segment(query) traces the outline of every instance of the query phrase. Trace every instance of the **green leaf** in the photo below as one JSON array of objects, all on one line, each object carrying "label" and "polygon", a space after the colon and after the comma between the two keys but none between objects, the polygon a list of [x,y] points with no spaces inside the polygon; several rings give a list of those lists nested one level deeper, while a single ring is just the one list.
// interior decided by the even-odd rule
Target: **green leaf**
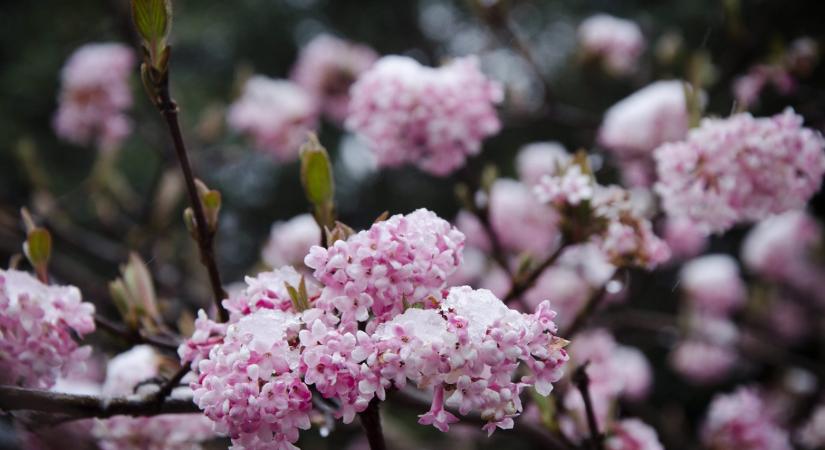
[{"label": "green leaf", "polygon": [[150,49],[156,49],[156,44],[166,39],[170,29],[172,17],[171,12],[171,0],[132,0],[131,4],[133,19],[138,32],[145,41],[150,44]]},{"label": "green leaf", "polygon": [[25,251],[26,255],[33,266],[38,267],[45,266],[48,262],[50,258],[52,246],[51,234],[45,228],[34,228],[28,233],[28,237],[26,242]]},{"label": "green leaf", "polygon": [[322,147],[317,138],[314,134],[310,134],[308,141],[301,147],[301,180],[308,200],[317,207],[332,202],[334,194],[334,183],[331,164],[326,150]]}]

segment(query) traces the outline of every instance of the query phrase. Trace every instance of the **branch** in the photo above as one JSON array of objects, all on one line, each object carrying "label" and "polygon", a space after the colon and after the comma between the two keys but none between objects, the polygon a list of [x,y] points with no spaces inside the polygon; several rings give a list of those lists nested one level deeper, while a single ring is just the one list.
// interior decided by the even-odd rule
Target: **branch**
[{"label": "branch", "polygon": [[603,302],[605,297],[607,283],[606,283],[591,295],[584,307],[575,317],[573,321],[566,331],[565,329],[563,335],[564,336],[572,337],[585,326],[595,312]]},{"label": "branch", "polygon": [[572,378],[577,387],[580,391],[582,396],[585,408],[587,421],[590,433],[590,442],[592,450],[604,450],[604,437],[599,430],[589,389],[589,385],[590,381],[586,371],[589,361],[578,367],[574,373]]},{"label": "branch", "polygon": [[532,287],[543,272],[557,261],[565,247],[562,242],[555,251],[538,266],[525,277],[520,279],[514,279],[511,289],[506,295],[503,300],[506,303],[519,297]]},{"label": "branch", "polygon": [[103,330],[113,335],[121,338],[133,344],[146,344],[151,345],[165,351],[175,353],[176,355],[179,344],[174,342],[167,341],[158,337],[145,335],[138,331],[134,332],[123,327],[96,313],[94,319],[96,325]]},{"label": "branch", "polygon": [[371,450],[386,450],[387,448],[382,429],[379,411],[379,403],[377,399],[373,399],[365,410],[359,414],[359,418],[365,433]]},{"label": "branch", "polygon": [[15,411],[22,410],[67,415],[75,419],[90,418],[106,418],[119,415],[136,416],[153,416],[163,414],[200,413],[198,407],[189,399],[166,398],[163,402],[159,402],[153,397],[143,399],[119,398],[105,398],[96,396],[59,393],[41,390],[8,386],[0,386],[0,411]]}]

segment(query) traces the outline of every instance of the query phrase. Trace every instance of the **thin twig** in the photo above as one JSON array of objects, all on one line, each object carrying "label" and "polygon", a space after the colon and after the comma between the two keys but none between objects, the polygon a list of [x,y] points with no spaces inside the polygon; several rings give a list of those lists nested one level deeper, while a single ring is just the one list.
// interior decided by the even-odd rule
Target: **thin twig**
[{"label": "thin twig", "polygon": [[586,371],[589,361],[578,367],[574,373],[572,379],[581,393],[585,408],[586,416],[590,434],[590,442],[592,450],[604,450],[604,435],[599,431],[592,400],[590,393],[589,386],[590,381]]},{"label": "thin twig", "polygon": [[525,277],[518,279],[514,279],[510,290],[505,296],[503,300],[505,303],[517,298],[518,298],[533,286],[537,280],[545,270],[555,263],[562,253],[565,248],[564,244],[560,244],[555,251]]},{"label": "thin twig", "polygon": [[161,406],[164,402],[171,394],[174,389],[179,386],[182,379],[191,371],[190,364],[184,363],[172,377],[168,379],[165,383],[161,385],[155,396],[156,405]]},{"label": "thin twig", "polygon": [[584,307],[575,317],[568,329],[563,331],[563,336],[572,337],[583,328],[602,304],[606,295],[606,289],[607,283],[606,283],[591,295]]},{"label": "thin twig", "polygon": [[386,450],[387,448],[382,429],[379,411],[379,403],[377,399],[373,399],[365,410],[359,414],[359,419],[364,430],[371,450]]},{"label": "thin twig", "polygon": [[139,332],[134,332],[119,325],[102,316],[95,314],[94,319],[97,326],[102,329],[111,334],[121,338],[132,344],[148,344],[165,351],[176,353],[179,345],[178,343],[172,342],[153,336],[149,336]]}]

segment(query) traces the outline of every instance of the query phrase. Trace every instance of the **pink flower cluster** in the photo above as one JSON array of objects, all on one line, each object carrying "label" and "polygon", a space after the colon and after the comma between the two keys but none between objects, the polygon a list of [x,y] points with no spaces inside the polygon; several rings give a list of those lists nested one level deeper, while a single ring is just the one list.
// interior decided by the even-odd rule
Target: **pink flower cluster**
[{"label": "pink flower cluster", "polygon": [[273,268],[289,265],[298,267],[302,265],[305,256],[313,245],[320,243],[321,231],[314,218],[309,214],[303,214],[286,221],[279,221],[272,225],[268,241],[262,251],[262,258],[265,263]]},{"label": "pink flower cluster", "polygon": [[578,163],[573,163],[556,175],[545,175],[533,190],[540,201],[551,204],[559,210],[565,223],[566,237],[576,243],[589,241],[596,243],[612,263],[618,266],[635,265],[645,267],[652,267],[664,262],[671,256],[667,245],[654,234],[651,223],[634,206],[629,192],[615,185],[605,186],[597,184],[589,169]]},{"label": "pink flower cluster", "polygon": [[445,430],[458,419],[444,408],[454,407],[462,414],[479,410],[489,433],[498,428],[510,428],[522,408],[519,395],[529,385],[545,396],[562,375],[566,342],[556,336],[555,314],[544,301],[532,315],[511,310],[489,291],[458,287],[446,290],[446,279],[461,262],[464,236],[430,211],[419,210],[407,215],[396,215],[327,248],[313,247],[306,259],[322,287],[307,277],[307,302],[302,307],[291,300],[285,286],[300,284],[301,276],[291,266],[246,278],[247,289],[223,302],[230,312],[229,324],[216,324],[200,314],[194,336],[178,349],[184,361],[191,362],[199,377],[191,383],[195,402],[216,425],[216,432],[230,436],[236,449],[293,449],[300,430],[308,428],[313,410],[312,389],[337,407],[336,416],[349,423],[375,399],[383,400],[387,388],[404,388],[408,383],[434,392],[431,411],[421,416],[420,422]]},{"label": "pink flower cluster", "polygon": [[795,440],[799,442],[804,448],[813,450],[825,446],[825,405],[820,404],[814,411],[811,416],[795,434]]},{"label": "pink flower cluster", "polygon": [[606,450],[665,450],[659,439],[657,434],[654,429],[640,420],[631,418],[619,421],[614,427],[611,433],[607,438],[604,445]]},{"label": "pink flower cluster", "polygon": [[128,78],[135,65],[135,56],[128,46],[114,43],[86,44],[75,51],[67,61],[61,72],[61,90],[59,96],[59,107],[54,117],[53,126],[58,136],[74,144],[83,145],[93,144],[103,151],[115,149],[131,131],[132,125],[124,111],[132,105],[132,96]]},{"label": "pink flower cluster", "polygon": [[[103,420],[97,420],[93,432],[102,450],[198,450],[202,448],[200,444],[214,437],[211,421],[201,414],[164,414],[150,417],[138,417],[118,416]],[[108,397],[125,396],[133,396],[137,385],[158,376],[161,359],[150,346],[138,346],[113,358],[108,365],[106,379],[103,386],[103,394]]]},{"label": "pink flower cluster", "polygon": [[771,415],[760,396],[751,388],[743,387],[732,393],[717,395],[712,401],[701,431],[703,444],[708,448],[717,449],[760,450],[792,450],[787,432],[782,429]]},{"label": "pink flower cluster", "polygon": [[324,287],[317,304],[319,308],[336,310],[341,316],[342,324],[345,328],[354,329],[357,323],[365,321],[372,315],[377,322],[385,321],[398,314],[411,305],[425,305],[430,297],[439,299],[447,278],[461,263],[465,236],[431,211],[420,209],[408,215],[396,215],[352,236],[345,241],[337,241],[327,249],[317,246],[313,247],[305,260],[306,265],[314,270],[314,276]]},{"label": "pink flower cluster", "polygon": [[490,187],[489,202],[488,207],[490,224],[502,247],[515,253],[529,252],[534,258],[543,258],[550,254],[558,244],[559,236],[558,228],[559,214],[552,208],[539,202],[533,194],[528,186],[518,181],[507,179],[499,179]]},{"label": "pink flower cluster", "polygon": [[526,145],[520,149],[516,159],[516,167],[520,180],[528,186],[533,186],[539,183],[539,182],[544,175],[553,175],[564,168],[568,166],[571,158],[569,153],[561,144],[554,142],[537,142]]},{"label": "pink flower cluster", "polygon": [[690,219],[709,232],[722,232],[737,223],[758,221],[770,215],[803,207],[807,201],[819,188],[825,168],[825,141],[819,133],[802,127],[802,118],[789,109],[781,114],[768,118],[755,118],[745,112],[726,119],[705,119],[699,128],[690,131],[685,141],[664,144],[655,151],[658,179],[656,190],[662,199],[664,209],[670,217]]},{"label": "pink flower cluster", "polygon": [[396,167],[410,162],[432,175],[445,176],[464,165],[467,156],[479,153],[483,139],[498,132],[501,126],[494,107],[503,97],[502,86],[489,80],[480,72],[477,59],[473,57],[458,58],[438,69],[423,66],[411,58],[399,56],[387,56],[382,58],[352,86],[349,114],[346,121],[347,128],[363,137],[374,152],[379,166]]},{"label": "pink flower cluster", "polygon": [[696,312],[720,316],[726,316],[745,304],[746,294],[746,287],[742,279],[735,259],[726,255],[718,254],[716,255],[707,255],[691,260],[683,266],[680,275],[680,286],[684,291],[686,298]]},{"label": "pink flower cluster", "polygon": [[343,122],[346,117],[349,104],[349,93],[351,85],[355,82],[362,73],[369,69],[379,57],[370,47],[349,42],[330,35],[323,34],[316,37],[306,46],[302,48],[297,61],[292,70],[291,78],[319,101],[320,105],[328,117],[335,122]]},{"label": "pink flower cluster", "polygon": [[290,81],[272,79],[258,74],[246,81],[241,97],[230,106],[227,117],[228,124],[233,129],[249,136],[259,150],[269,153],[280,161],[289,161],[297,158],[300,145],[305,141],[308,132],[315,128],[317,121],[317,109],[316,100],[301,87]]},{"label": "pink flower cluster", "polygon": [[578,32],[579,45],[587,58],[598,58],[608,71],[617,75],[624,75],[634,72],[637,67],[638,60],[646,46],[645,39],[638,25],[631,21],[604,14],[597,14],[586,19],[579,25]]},{"label": "pink flower cluster", "polygon": [[788,70],[784,67],[780,65],[774,65],[760,64],[750,68],[746,74],[735,79],[733,85],[733,92],[736,100],[743,108],[749,108],[757,103],[762,92],[767,86],[771,86],[781,95],[790,95],[796,87],[796,81]]},{"label": "pink flower cluster", "polygon": [[6,384],[37,388],[50,388],[59,377],[85,368],[85,362],[91,352],[91,348],[78,345],[74,337],[82,337],[94,331],[94,305],[82,301],[80,292],[75,286],[50,286],[42,283],[27,273],[15,270],[0,270],[0,359],[0,384]]}]

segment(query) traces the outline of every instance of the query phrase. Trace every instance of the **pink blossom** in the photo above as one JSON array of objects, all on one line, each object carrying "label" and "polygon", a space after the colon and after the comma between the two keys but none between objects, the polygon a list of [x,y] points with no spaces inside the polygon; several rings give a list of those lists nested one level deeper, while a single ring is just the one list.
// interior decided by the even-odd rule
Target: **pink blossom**
[{"label": "pink blossom", "polygon": [[653,428],[640,420],[631,418],[622,420],[616,423],[610,434],[605,441],[605,446],[606,450],[664,450],[656,432]]},{"label": "pink blossom", "polygon": [[487,79],[478,69],[478,61],[474,56],[456,59],[439,69],[424,67],[411,58],[399,56],[387,56],[380,59],[371,69],[364,73],[352,87],[349,113],[345,127],[363,137],[372,149],[380,167],[396,167],[408,163],[416,164],[421,170],[437,176],[445,176],[463,166],[467,157],[479,153],[483,139],[498,132],[501,126],[493,106],[503,99],[502,86]]},{"label": "pink blossom", "polygon": [[230,127],[250,137],[258,149],[269,153],[277,159],[284,162],[296,159],[301,144],[306,140],[307,135],[317,124],[317,106],[313,98],[297,84],[284,80],[277,80],[258,75],[247,80],[241,96],[229,108],[227,120]]},{"label": "pink blossom", "polygon": [[717,383],[727,378],[739,360],[735,349],[698,339],[689,339],[679,343],[670,355],[670,363],[675,371],[692,383],[699,385],[704,385]]},{"label": "pink blossom", "polygon": [[430,211],[420,209],[408,215],[396,215],[375,224],[368,230],[357,233],[345,241],[337,241],[327,249],[317,246],[313,247],[305,260],[306,265],[314,270],[314,276],[325,286],[316,305],[325,310],[336,310],[341,316],[342,323],[352,326],[367,319],[370,312],[379,321],[384,321],[401,312],[407,305],[426,304],[428,297],[440,298],[447,279],[461,263],[461,252],[464,245],[464,235]]},{"label": "pink blossom", "polygon": [[703,444],[709,448],[718,449],[755,450],[791,450],[788,434],[779,425],[766,409],[764,402],[753,388],[743,387],[732,393],[717,395],[712,401],[704,421],[701,432]]},{"label": "pink blossom", "polygon": [[825,168],[825,141],[819,133],[802,127],[802,119],[789,108],[784,113],[768,118],[755,118],[746,113],[735,115],[727,119],[705,119],[699,128],[690,131],[685,141],[665,144],[655,151],[659,181],[655,189],[662,198],[663,206],[669,217],[690,219],[709,232],[721,232],[738,223],[758,221],[771,215],[803,207],[807,201],[819,188]]},{"label": "pink blossom", "polygon": [[711,314],[724,315],[732,312],[743,305],[746,299],[746,287],[740,275],[735,259],[727,255],[719,254],[715,255],[706,255],[692,260],[684,265],[680,273],[680,286],[684,291],[687,299],[693,307]]},{"label": "pink blossom", "polygon": [[804,448],[812,450],[822,448],[825,444],[825,405],[820,404],[814,411],[804,424],[799,428],[795,434],[795,441],[798,441]]},{"label": "pink blossom", "polygon": [[73,53],[61,71],[61,90],[59,96],[59,107],[54,117],[53,126],[59,137],[75,144],[82,145],[94,144],[103,151],[116,149],[132,130],[131,120],[123,113],[132,105],[132,97],[129,76],[134,67],[135,59],[133,52],[128,46],[115,43],[98,43],[83,45]]},{"label": "pink blossom", "polygon": [[466,236],[466,243],[467,247],[474,247],[482,251],[487,252],[491,251],[491,245],[488,234],[476,215],[466,210],[460,210],[455,219],[455,227]]},{"label": "pink blossom", "polygon": [[560,238],[558,228],[559,216],[555,210],[539,202],[527,186],[514,180],[504,179],[499,179],[491,187],[488,207],[490,223],[500,243],[505,249],[518,253],[529,252],[533,257],[542,258],[551,253],[557,245]]},{"label": "pink blossom", "polygon": [[[254,277],[246,277],[245,281],[246,287],[241,293],[234,295],[223,301],[223,305],[229,312],[231,317],[236,319],[262,309],[270,309],[296,312],[293,303],[286,286],[288,285],[298,289],[303,277],[292,266],[285,266],[281,268],[263,272]],[[311,305],[320,296],[320,288],[312,278],[303,278],[307,291],[308,299]]]},{"label": "pink blossom", "polygon": [[747,73],[735,79],[733,83],[733,92],[736,100],[742,107],[747,108],[751,107],[757,103],[762,92],[770,84],[780,95],[790,95],[796,87],[796,83],[794,79],[784,66],[776,65],[771,65],[761,64],[751,67]]},{"label": "pink blossom", "polygon": [[708,246],[708,236],[694,222],[684,218],[674,219],[668,218],[665,222],[663,232],[663,237],[671,251],[673,258],[684,259],[693,257],[701,253]]},{"label": "pink blossom", "polygon": [[320,241],[321,231],[314,218],[309,214],[302,214],[284,222],[280,221],[272,225],[269,238],[262,251],[262,257],[265,263],[274,268],[289,265],[298,267],[302,265],[305,256],[313,245],[318,245]]},{"label": "pink blossom", "polygon": [[377,54],[370,48],[364,45],[353,43],[330,35],[322,34],[316,37],[301,49],[298,59],[292,70],[291,77],[295,82],[316,98],[327,116],[335,122],[343,122],[347,114],[350,87],[362,73],[369,69],[378,58]]},{"label": "pink blossom", "polygon": [[42,283],[27,273],[15,270],[0,270],[0,359],[0,384],[6,384],[37,388],[50,388],[59,377],[85,369],[85,361],[91,353],[91,348],[86,346],[80,347],[75,340],[75,336],[82,337],[95,331],[93,316],[95,310],[93,304],[82,301],[80,292],[75,286],[50,286]]},{"label": "pink blossom", "polygon": [[614,17],[606,14],[597,14],[583,21],[578,28],[578,37],[579,43],[586,57],[598,58],[609,72],[619,75],[624,75],[634,72],[638,66],[638,61],[646,46],[644,37],[637,24],[631,21]]},{"label": "pink blossom", "polygon": [[571,268],[560,265],[555,265],[545,270],[536,281],[533,287],[524,294],[523,298],[533,309],[544,300],[548,300],[553,308],[559,314],[555,322],[563,329],[570,325],[575,317],[591,296],[593,289],[586,279],[576,271]]},{"label": "pink blossom", "polygon": [[[164,414],[150,417],[138,417],[118,416],[108,419],[96,420],[93,432],[102,450],[197,450],[201,448],[200,443],[214,437],[210,420],[200,414]],[[138,384],[158,376],[161,359],[150,346],[138,346],[115,357],[109,362],[106,378],[102,390],[104,395],[109,397],[132,396]]]},{"label": "pink blossom", "polygon": [[682,140],[687,133],[689,126],[689,115],[686,104],[686,84],[679,80],[655,81],[654,82],[612,106],[606,113],[598,133],[598,142],[619,158],[645,157],[663,143]]},{"label": "pink blossom", "polygon": [[516,159],[516,167],[520,180],[528,186],[533,186],[539,183],[540,179],[545,175],[554,175],[569,164],[571,156],[562,145],[556,142],[537,142],[526,145],[520,149]]}]

